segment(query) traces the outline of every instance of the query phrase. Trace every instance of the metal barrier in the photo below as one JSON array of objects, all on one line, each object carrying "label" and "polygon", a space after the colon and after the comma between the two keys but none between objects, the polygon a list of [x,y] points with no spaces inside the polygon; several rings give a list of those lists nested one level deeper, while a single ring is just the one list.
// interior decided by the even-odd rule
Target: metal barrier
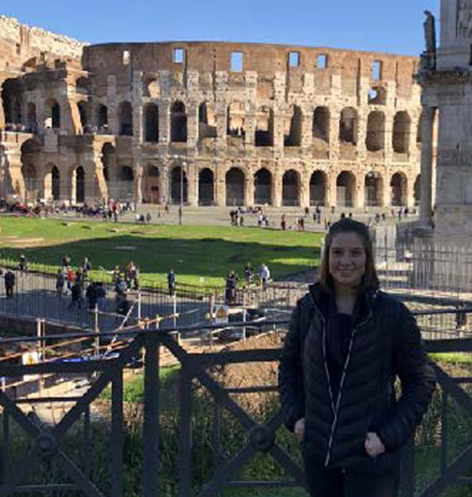
[{"label": "metal barrier", "polygon": [[[24,492],[52,492],[57,496],[84,495],[96,497],[108,496],[119,497],[139,495],[152,497],[168,495],[210,497],[232,487],[282,487],[303,485],[304,479],[296,446],[281,427],[281,414],[277,408],[260,415],[247,402],[245,406],[234,397],[256,393],[269,395],[277,390],[275,384],[227,386],[216,373],[222,368],[279,361],[280,348],[202,353],[189,352],[175,340],[172,326],[155,330],[157,321],[149,321],[147,331],[132,327],[101,334],[99,348],[104,348],[114,337],[119,344],[114,355],[89,356],[87,361],[53,360],[32,365],[19,365],[0,362],[0,377],[11,378],[59,375],[64,378],[87,377],[90,384],[82,395],[45,395],[33,398],[15,397],[8,389],[0,393],[0,401],[2,424],[0,497]],[[422,488],[418,489],[418,474],[414,465],[415,450],[412,445],[405,452],[402,491],[403,497],[436,497],[457,482],[470,484],[470,480],[462,477],[470,467],[472,444],[466,440],[461,453],[451,459],[449,447],[452,401],[458,404],[467,416],[472,415],[472,399],[462,385],[471,382],[471,378],[455,378],[434,363],[440,389],[433,407],[435,449],[439,456],[439,473],[422,482]],[[420,312],[416,315],[430,352],[472,353],[472,333],[457,328],[457,315],[468,315],[470,308],[457,311]],[[125,414],[130,407],[124,400],[124,374],[142,358],[143,369],[143,403],[132,404],[133,409],[142,405],[142,427],[134,433]],[[97,337],[92,333],[77,333],[48,337],[8,338],[0,341],[2,347],[27,346],[50,347],[46,340],[56,343],[81,341],[90,349]],[[287,475],[282,480],[241,479],[238,475],[254,457],[270,457]],[[171,394],[169,406],[164,403],[166,391],[160,363],[161,351],[164,347],[178,359],[180,368],[175,396]],[[211,431],[210,459],[205,481],[196,481],[191,472],[203,462],[194,456],[199,447],[196,439],[206,430]],[[58,423],[46,423],[21,407],[66,403],[70,408]],[[230,454],[222,450],[230,433],[222,433],[224,422],[234,422],[233,433],[239,433],[239,446]],[[226,326],[253,326],[263,330],[287,328],[287,320],[235,324]],[[203,395],[213,407],[208,413],[208,422],[198,429],[198,400]],[[125,459],[124,444],[139,438],[141,458]],[[106,412],[92,410],[92,405],[109,385],[111,389]],[[97,464],[94,444],[99,437],[108,442],[102,448],[108,455]],[[435,339],[432,328],[449,327],[454,339]],[[180,333],[214,330],[216,324],[202,327],[188,326],[177,328]],[[179,439],[174,461],[167,461],[169,448],[175,436]],[[129,471],[139,481],[133,494],[126,486],[130,484]],[[162,471],[163,466],[178,474],[175,478]],[[174,426],[173,436],[165,438],[170,425]],[[424,447],[418,446],[416,450],[424,458]],[[200,385],[197,396],[195,381]],[[108,472],[102,467],[106,461]],[[93,430],[98,421],[99,429]]]}]

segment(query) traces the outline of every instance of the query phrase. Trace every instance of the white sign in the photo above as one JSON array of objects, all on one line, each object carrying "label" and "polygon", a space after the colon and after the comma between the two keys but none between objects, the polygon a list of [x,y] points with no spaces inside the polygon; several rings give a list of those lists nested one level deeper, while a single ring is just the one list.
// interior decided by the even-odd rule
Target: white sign
[{"label": "white sign", "polygon": [[[40,357],[39,353],[35,351],[30,351],[32,352],[26,352],[22,354],[22,364],[25,365],[34,365],[39,363]],[[39,375],[35,374],[33,375],[24,375],[23,377],[23,381],[34,381],[39,379]]]},{"label": "white sign", "polygon": [[229,309],[227,305],[219,304],[214,304],[212,308],[212,312],[213,320],[215,324],[227,324],[228,322],[228,315]]}]

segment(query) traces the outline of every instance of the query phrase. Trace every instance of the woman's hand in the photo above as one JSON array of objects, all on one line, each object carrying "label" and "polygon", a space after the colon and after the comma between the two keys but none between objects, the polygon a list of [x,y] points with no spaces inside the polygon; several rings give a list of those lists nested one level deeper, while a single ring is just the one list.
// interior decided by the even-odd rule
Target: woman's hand
[{"label": "woman's hand", "polygon": [[297,438],[298,442],[302,442],[304,437],[305,427],[305,418],[300,418],[295,424],[294,428],[294,432]]},{"label": "woman's hand", "polygon": [[380,439],[376,433],[368,432],[366,437],[365,444],[365,448],[366,452],[369,456],[374,458],[381,454],[385,453],[385,447]]}]

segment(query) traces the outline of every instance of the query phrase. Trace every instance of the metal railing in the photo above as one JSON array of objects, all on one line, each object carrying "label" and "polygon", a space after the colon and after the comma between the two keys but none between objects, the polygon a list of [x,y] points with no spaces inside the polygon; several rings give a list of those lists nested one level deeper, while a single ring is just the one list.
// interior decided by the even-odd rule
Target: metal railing
[{"label": "metal railing", "polygon": [[[44,353],[45,362],[32,365],[13,364],[11,360],[0,361],[0,378],[37,378],[53,375],[70,381],[74,378],[87,378],[87,388],[81,393],[68,394],[43,391],[42,396],[14,395],[14,390],[6,388],[0,395],[2,433],[1,448],[0,496],[29,492],[52,492],[56,495],[121,496],[214,496],[229,488],[271,488],[303,485],[304,479],[297,446],[292,436],[281,428],[282,418],[275,399],[276,385],[256,374],[254,368],[263,363],[276,363],[280,357],[280,346],[261,349],[246,348],[205,353],[191,351],[177,341],[173,332],[204,336],[217,328],[252,326],[261,330],[287,329],[287,320],[217,325],[154,328],[158,322],[149,321],[147,331],[131,326],[122,330],[99,334],[99,351],[103,350],[118,336],[115,354],[82,354],[80,349],[66,358],[53,360],[51,355]],[[457,483],[471,484],[464,476],[469,469],[472,450],[467,434],[471,434],[472,400],[464,384],[471,383],[471,376],[455,377],[436,361],[434,365],[440,388],[416,439],[417,445],[406,448],[403,470],[402,497],[437,497]],[[415,313],[429,352],[469,355],[472,351],[472,334],[465,318],[471,309]],[[92,333],[75,333],[45,337],[11,338],[0,340],[2,348],[51,348],[53,344],[80,341],[82,350],[90,349],[98,337]],[[142,397],[140,401],[129,401],[124,379],[137,364],[142,364]],[[175,383],[169,384],[160,365],[162,349],[166,349],[177,358],[180,368]],[[47,422],[30,411],[57,404],[68,406],[59,422]],[[227,368],[245,368],[240,378],[251,379],[251,383],[232,382]],[[460,450],[453,455],[449,441],[462,438]],[[429,474],[432,452],[438,463],[438,474]],[[452,433],[452,426],[458,426],[458,405],[461,409],[462,432]],[[256,394],[266,403],[240,400]],[[447,339],[433,334],[441,330],[450,333]],[[247,468],[255,457],[257,469],[251,472]],[[260,470],[261,459],[273,461]],[[415,456],[421,465],[413,465]]]}]

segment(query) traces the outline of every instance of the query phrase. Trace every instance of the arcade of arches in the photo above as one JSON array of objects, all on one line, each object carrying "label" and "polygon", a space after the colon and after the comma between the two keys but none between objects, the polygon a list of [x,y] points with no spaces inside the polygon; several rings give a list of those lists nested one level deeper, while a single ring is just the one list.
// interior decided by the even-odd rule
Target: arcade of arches
[{"label": "arcade of arches", "polygon": [[[157,204],[184,204],[204,206],[218,205],[223,206],[262,205],[279,207],[312,206],[334,206],[350,208],[403,206],[412,207],[420,203],[420,176],[409,177],[403,172],[384,174],[372,171],[366,174],[356,174],[350,171],[331,172],[316,170],[308,174],[290,168],[281,174],[264,167],[250,173],[238,167],[231,167],[223,175],[209,167],[200,167],[198,171],[177,165],[168,168],[156,165],[149,165],[144,168],[140,184],[142,201],[146,203]],[[43,198],[47,200],[62,201],[72,198],[74,204],[86,201],[93,185],[88,182],[84,167],[79,165],[64,175],[55,164],[48,164],[44,169],[36,167],[27,155],[21,169],[24,200],[30,202]],[[116,165],[108,156],[104,161],[103,171],[108,198],[134,202],[135,188],[139,181],[130,165]],[[45,178],[40,177],[42,170]]]}]

